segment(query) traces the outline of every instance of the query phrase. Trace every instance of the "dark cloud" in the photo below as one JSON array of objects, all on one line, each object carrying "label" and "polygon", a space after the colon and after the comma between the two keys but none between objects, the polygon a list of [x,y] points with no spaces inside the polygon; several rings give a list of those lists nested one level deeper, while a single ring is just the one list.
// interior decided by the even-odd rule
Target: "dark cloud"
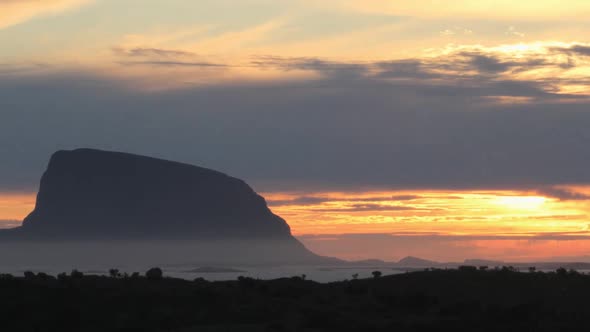
[{"label": "dark cloud", "polygon": [[[280,65],[326,71],[325,79],[305,81],[211,85],[147,93],[127,88],[120,80],[106,78],[100,74],[75,72],[16,76],[0,76],[0,146],[4,159],[0,166],[0,187],[4,190],[34,190],[50,155],[54,150],[87,147],[120,150],[187,162],[217,169],[245,179],[259,190],[285,189],[303,191],[313,188],[368,188],[377,187],[398,190],[420,188],[535,188],[565,184],[590,184],[590,140],[588,104],[577,97],[552,93],[552,82],[517,81],[479,76],[462,79],[382,79],[370,73],[376,69],[356,69],[356,63],[351,68],[309,60],[287,61]],[[489,97],[528,97],[535,102],[525,104],[490,104]],[[407,77],[434,70],[429,65],[405,64],[408,70],[394,69]]]},{"label": "dark cloud", "polygon": [[[352,204],[341,207],[335,208],[330,208],[314,209],[313,212],[336,212],[334,213],[343,212],[376,212],[399,211],[407,211],[418,210],[417,208],[405,206],[395,206],[379,204]],[[429,211],[433,211],[430,208]]]},{"label": "dark cloud", "polygon": [[584,45],[577,45],[570,47],[568,50],[576,54],[584,56],[590,56],[590,46]]},{"label": "dark cloud", "polygon": [[217,68],[228,67],[229,65],[221,63],[217,63],[209,61],[192,52],[177,50],[154,48],[128,48],[114,47],[112,50],[115,55],[126,60],[117,61],[118,64],[125,65],[161,66],[162,67],[184,67]]},{"label": "dark cloud", "polygon": [[207,62],[194,62],[172,61],[162,61],[152,60],[150,61],[120,61],[119,64],[126,65],[144,65],[151,66],[174,67],[203,67],[205,68],[210,67],[219,68],[228,67],[224,64],[213,63]]},{"label": "dark cloud", "polygon": [[541,195],[559,199],[559,200],[563,201],[576,200],[590,200],[590,196],[585,194],[566,189],[554,187],[548,187],[537,190],[537,193]]},{"label": "dark cloud", "polygon": [[364,77],[368,73],[369,65],[361,63],[348,63],[331,61],[313,57],[288,57],[266,56],[256,56],[251,59],[250,65],[261,68],[278,68],[286,71],[299,70],[314,71],[319,73],[326,77],[336,79],[347,79]]},{"label": "dark cloud", "polygon": [[296,198],[287,200],[267,200],[267,203],[272,206],[277,206],[298,205],[316,205],[331,201],[333,201],[333,199],[321,197],[307,196],[301,196]]},{"label": "dark cloud", "polygon": [[400,195],[389,197],[385,196],[363,197],[348,197],[344,198],[332,197],[300,196],[292,199],[284,200],[267,200],[268,204],[274,206],[301,205],[318,205],[323,203],[332,202],[377,202],[400,201],[407,201],[414,200],[422,198],[422,196],[412,195]]},{"label": "dark cloud", "polygon": [[423,198],[422,196],[414,195],[396,195],[398,196],[393,196],[390,198],[394,201],[408,201],[415,200]]},{"label": "dark cloud", "polygon": [[484,55],[480,54],[474,54],[470,55],[471,61],[471,65],[478,70],[486,73],[490,72],[495,73],[505,72],[511,68],[512,64],[505,62],[500,61],[499,59],[493,56]]},{"label": "dark cloud", "polygon": [[432,67],[418,60],[400,60],[398,61],[393,61],[379,62],[375,64],[377,71],[376,77],[381,78],[404,79],[432,79],[441,78],[445,76],[439,73],[433,72]]},{"label": "dark cloud", "polygon": [[[561,78],[553,77],[531,81],[512,81],[506,76],[541,68],[571,68],[576,66],[575,61],[549,60],[544,55],[531,55],[521,58],[501,57],[493,52],[477,50],[458,52],[427,59],[412,59],[370,62],[340,62],[312,57],[294,57],[256,56],[251,59],[250,65],[259,69],[269,68],[278,69],[286,71],[299,70],[316,72],[327,80],[349,80],[356,79],[383,80],[390,81],[403,80],[409,83],[430,86],[436,84],[443,86],[449,86],[453,89],[459,84],[465,88],[470,86],[474,89],[483,88],[498,88],[498,95],[509,96],[527,94],[539,97],[545,94],[558,91],[557,85],[565,83]],[[484,92],[489,95],[489,91]]]},{"label": "dark cloud", "polygon": [[571,55],[586,56],[590,56],[590,45],[576,44],[568,47],[554,47],[550,49],[554,52],[568,54]]},{"label": "dark cloud", "polygon": [[451,58],[455,58],[460,61],[465,61],[464,66],[465,69],[475,70],[477,73],[486,74],[499,74],[509,72],[515,73],[534,69],[536,68],[557,66],[562,65],[552,63],[538,56],[529,56],[522,59],[512,59],[514,58],[502,59],[497,55],[480,52],[462,52],[455,56],[451,56]]},{"label": "dark cloud", "polygon": [[194,53],[181,50],[177,50],[154,48],[140,48],[142,47],[128,49],[128,48],[115,47],[112,50],[114,54],[119,56],[134,57],[166,57],[164,58],[192,57],[197,55]]}]

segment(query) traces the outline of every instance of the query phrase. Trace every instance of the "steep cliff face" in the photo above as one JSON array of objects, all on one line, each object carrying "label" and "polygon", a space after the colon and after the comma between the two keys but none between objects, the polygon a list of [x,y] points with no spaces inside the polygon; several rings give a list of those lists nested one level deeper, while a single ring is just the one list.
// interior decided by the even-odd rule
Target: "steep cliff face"
[{"label": "steep cliff face", "polygon": [[272,213],[268,208],[264,199],[258,195],[243,181],[212,170],[185,164],[130,154],[87,149],[70,151],[59,151],[52,156],[47,169],[42,178],[35,209],[24,221],[21,232],[30,234],[63,237],[124,238],[259,238],[290,239],[291,235],[289,227],[284,220]]},{"label": "steep cliff face", "polygon": [[24,221],[22,226],[11,230],[0,230],[0,245],[19,245],[0,252],[2,260],[50,263],[57,260],[72,263],[104,262],[105,264],[154,263],[179,263],[192,262],[244,264],[313,264],[336,263],[340,261],[315,255],[293,237],[286,222],[269,210],[264,199],[256,193],[243,181],[213,170],[180,163],[124,153],[86,149],[59,151],[52,156],[47,169],[42,178],[35,208]]}]

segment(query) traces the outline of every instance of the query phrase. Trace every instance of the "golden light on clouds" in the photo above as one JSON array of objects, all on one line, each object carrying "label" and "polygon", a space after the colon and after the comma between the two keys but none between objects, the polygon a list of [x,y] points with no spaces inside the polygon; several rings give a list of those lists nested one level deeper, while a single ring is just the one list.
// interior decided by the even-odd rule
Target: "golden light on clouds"
[{"label": "golden light on clouds", "polygon": [[522,210],[537,211],[543,208],[543,206],[546,202],[548,198],[537,196],[499,196],[496,201],[498,205],[505,207],[510,210]]},{"label": "golden light on clouds", "polygon": [[[590,200],[582,199],[563,200],[531,191],[438,191],[394,191],[342,192],[311,192],[307,193],[285,192],[271,192],[262,194],[267,200],[269,207],[288,222],[295,234],[338,234],[353,233],[426,234],[461,235],[513,235],[517,236],[547,234],[590,234],[588,227],[590,218]],[[0,220],[21,220],[35,207],[35,194],[2,194],[0,198]],[[586,194],[590,189],[583,187],[575,187],[575,192]]]},{"label": "golden light on clouds", "polygon": [[[472,19],[483,18],[539,19],[552,17],[569,18],[586,18],[590,12],[590,3],[585,0],[569,0],[565,2],[561,0],[525,0],[521,1],[503,0],[424,0],[406,1],[384,0],[330,0],[321,2],[323,6],[329,4],[337,8],[361,12],[378,14],[405,15],[414,17],[437,18],[447,17]],[[316,0],[304,0],[309,6],[318,5]]]},{"label": "golden light on clouds", "polygon": [[[411,57],[382,57],[385,51],[375,51],[373,59],[311,56],[311,54],[328,54],[321,47],[336,49],[328,40],[323,44],[313,40],[307,45],[296,42],[298,52],[291,52],[293,45],[285,44],[268,44],[264,42],[282,22],[277,20],[248,29],[211,36],[206,34],[209,28],[201,27],[176,32],[158,33],[151,42],[148,35],[128,35],[119,44],[92,61],[102,67],[101,73],[127,80],[139,88],[150,90],[182,88],[192,85],[219,85],[240,82],[271,82],[324,79],[332,77],[387,82],[411,82],[450,86],[484,86],[507,81],[520,82],[540,91],[535,95],[519,95],[517,90],[506,94],[481,95],[482,102],[501,104],[524,104],[534,102],[543,97],[542,90],[550,94],[566,94],[573,102],[573,96],[585,97],[590,95],[588,76],[590,69],[590,47],[584,42],[540,42],[505,44],[487,46],[478,44],[450,45],[439,48],[430,48]],[[191,42],[185,42],[188,35]],[[300,55],[287,56],[291,53]]]},{"label": "golden light on clouds", "polygon": [[[317,253],[349,259],[379,258],[389,260],[395,260],[410,255],[442,260],[461,260],[467,258],[487,258],[528,261],[556,257],[582,257],[590,253],[590,202],[585,195],[590,194],[590,187],[567,187],[574,200],[561,199],[533,191],[453,190],[338,192],[275,192],[263,193],[272,211],[285,219],[294,233],[311,249]],[[34,209],[35,194],[2,194],[0,198],[0,228],[9,228],[18,226],[23,218]]]},{"label": "golden light on clouds", "polygon": [[267,197],[271,209],[288,220],[295,234],[390,233],[396,233],[462,235],[535,235],[549,233],[578,234],[582,232],[586,235],[590,213],[590,204],[584,200],[570,201],[562,201],[556,198],[541,196],[531,192],[505,191],[474,192],[468,191],[410,191],[400,192],[339,193],[335,192],[305,194],[269,193]]},{"label": "golden light on clouds", "polygon": [[[15,85],[23,94],[7,92],[5,105],[15,105],[15,120],[28,115],[29,100],[43,110],[66,99],[52,95],[60,91],[88,91],[88,105],[71,103],[59,108],[76,107],[62,124],[74,118],[86,125],[83,111],[104,113],[106,121],[114,108],[148,122],[151,107],[166,109],[170,128],[180,128],[165,142],[176,142],[176,134],[190,142],[219,143],[218,137],[198,128],[210,119],[232,130],[218,133],[236,141],[255,142],[255,150],[282,144],[281,150],[312,151],[332,165],[340,165],[349,146],[360,155],[355,160],[383,160],[383,174],[399,172],[392,167],[399,159],[385,157],[388,152],[432,161],[433,175],[438,164],[457,159],[458,172],[481,174],[485,185],[494,186],[495,175],[514,177],[542,164],[539,170],[532,170],[532,185],[565,178],[571,183],[588,183],[582,169],[586,159],[578,146],[584,146],[585,110],[590,97],[590,0],[456,0],[425,0],[405,1],[383,0],[230,0],[206,1],[0,0],[0,73],[8,87]],[[559,198],[533,190],[489,191],[414,190],[402,191],[267,193],[271,208],[289,222],[295,234],[383,233],[454,236],[484,236],[533,237],[539,234],[589,236],[590,209],[584,197]],[[33,196],[0,195],[0,220],[21,220],[34,206]],[[123,146],[140,150],[161,126],[143,126],[145,140],[138,140]],[[89,129],[88,140],[73,140],[116,147],[104,134],[93,138]],[[56,147],[68,140],[55,137],[64,130],[53,130],[44,148]],[[257,119],[263,113],[264,119],[246,131],[235,118]],[[336,185],[349,181],[330,174],[320,179]],[[144,97],[175,101],[165,105],[155,102],[142,106]],[[232,169],[211,155],[204,156],[216,167]],[[417,179],[423,181],[462,182],[442,174],[438,180]],[[157,154],[164,154],[168,145],[150,144]],[[49,90],[46,98],[22,98]],[[112,91],[121,92],[120,99],[107,97]],[[360,173],[358,184],[370,178]],[[118,121],[112,132],[125,128]],[[87,133],[77,130],[75,135],[85,138]],[[559,164],[559,160],[574,160],[568,165]],[[133,106],[147,111],[134,113]],[[584,188],[573,188],[578,192],[589,192]],[[448,149],[454,156],[442,155]]]},{"label": "golden light on clouds", "polygon": [[53,15],[79,7],[93,2],[95,0],[0,0],[0,29],[27,21],[36,17],[47,15]]}]

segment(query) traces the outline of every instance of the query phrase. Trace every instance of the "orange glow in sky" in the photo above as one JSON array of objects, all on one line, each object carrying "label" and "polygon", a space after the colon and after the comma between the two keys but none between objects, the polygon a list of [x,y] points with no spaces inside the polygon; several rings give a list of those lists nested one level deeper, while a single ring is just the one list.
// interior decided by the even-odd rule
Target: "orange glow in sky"
[{"label": "orange glow in sky", "polygon": [[[371,258],[398,259],[407,255],[413,255],[442,260],[472,258],[486,258],[520,260],[545,259],[549,257],[582,257],[590,253],[590,204],[584,199],[565,200],[540,194],[532,191],[450,191],[378,191],[356,192],[276,192],[262,193],[272,211],[285,219],[291,227],[293,234],[297,236],[311,249],[321,254],[353,259]],[[35,194],[0,194],[0,228],[15,227],[35,206]],[[392,240],[381,243],[371,238],[379,234],[392,236]],[[580,195],[588,192],[588,188],[574,188]],[[372,251],[371,244],[376,246]]]},{"label": "orange glow in sky", "polygon": [[484,234],[505,235],[532,235],[550,233],[574,233],[587,232],[590,208],[586,201],[563,201],[556,198],[542,196],[531,192],[505,191],[420,191],[380,192],[350,193],[329,192],[306,194],[280,193],[269,193],[265,195],[272,210],[287,219],[295,234],[387,233],[432,233],[454,235],[480,235]]}]

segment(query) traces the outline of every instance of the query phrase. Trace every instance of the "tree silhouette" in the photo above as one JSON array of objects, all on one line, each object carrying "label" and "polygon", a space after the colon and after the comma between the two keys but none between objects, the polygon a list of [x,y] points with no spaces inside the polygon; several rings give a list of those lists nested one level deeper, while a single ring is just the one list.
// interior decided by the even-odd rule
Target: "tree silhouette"
[{"label": "tree silhouette", "polygon": [[67,274],[65,272],[61,272],[63,273],[59,273],[57,276],[57,279],[61,281],[63,281],[67,280]]},{"label": "tree silhouette", "polygon": [[372,274],[374,278],[378,278],[382,276],[382,272],[380,271],[373,271]]},{"label": "tree silhouette", "polygon": [[118,269],[110,269],[109,272],[109,276],[112,278],[117,278],[121,277],[121,275]]},{"label": "tree silhouette", "polygon": [[145,275],[146,275],[146,278],[150,280],[159,280],[163,279],[163,272],[161,268],[156,267],[148,270]]}]

